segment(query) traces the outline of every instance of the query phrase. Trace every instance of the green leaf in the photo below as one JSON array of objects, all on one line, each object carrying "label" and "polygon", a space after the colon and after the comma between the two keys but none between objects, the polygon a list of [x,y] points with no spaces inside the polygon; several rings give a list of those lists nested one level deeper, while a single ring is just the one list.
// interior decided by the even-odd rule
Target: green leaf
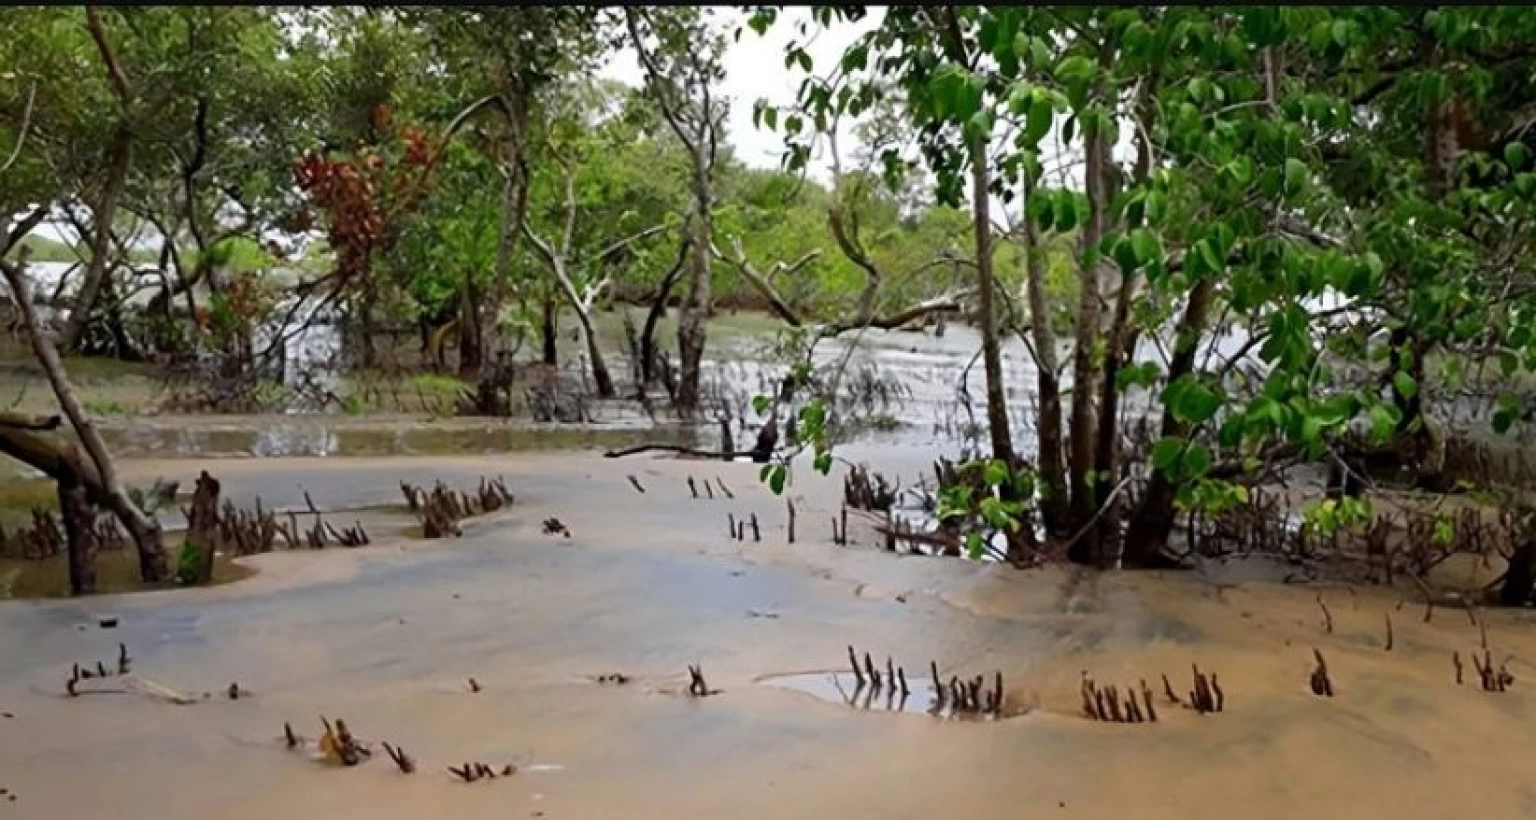
[{"label": "green leaf", "polygon": [[1054,113],[1052,104],[1048,96],[1037,91],[1031,97],[1027,114],[1024,138],[1028,146],[1034,146],[1049,133]]},{"label": "green leaf", "polygon": [[1186,374],[1165,387],[1162,399],[1176,419],[1189,424],[1199,424],[1211,419],[1220,408],[1223,402],[1221,396],[1205,385],[1195,381],[1193,377]]},{"label": "green leaf", "polygon": [[985,543],[980,533],[973,531],[966,536],[968,558],[971,560],[980,560],[984,553]]},{"label": "green leaf", "polygon": [[1372,406],[1368,412],[1373,438],[1379,442],[1384,442],[1391,437],[1401,419],[1401,413],[1393,405],[1379,403]]},{"label": "green leaf", "polygon": [[1224,270],[1225,266],[1216,249],[1207,238],[1196,242],[1196,249],[1209,272],[1216,274]]},{"label": "green leaf", "polygon": [[1184,441],[1175,437],[1165,437],[1156,442],[1151,451],[1151,458],[1154,468],[1167,474],[1173,476],[1179,464],[1184,447]]},{"label": "green leaf", "polygon": [[1183,457],[1183,467],[1187,477],[1200,477],[1206,474],[1212,465],[1212,457],[1210,451],[1205,446],[1198,443],[1192,443],[1186,451]]},{"label": "green leaf", "polygon": [[1072,193],[1068,191],[1060,191],[1055,198],[1055,230],[1064,233],[1072,231],[1076,227],[1078,214]]},{"label": "green leaf", "polygon": [[769,486],[771,491],[776,495],[782,495],[787,477],[787,470],[784,464],[775,464],[769,476]]},{"label": "green leaf", "polygon": [[1409,373],[1402,371],[1398,371],[1393,376],[1393,381],[1394,387],[1399,394],[1407,399],[1411,399],[1417,395],[1419,386],[1416,380]]},{"label": "green leaf", "polygon": [[762,112],[762,121],[770,131],[775,129],[777,125],[778,113],[776,108],[772,107],[765,107]]},{"label": "green leaf", "polygon": [[1334,21],[1331,28],[1332,41],[1341,48],[1345,47],[1348,43],[1348,39],[1350,31],[1350,27],[1347,20],[1340,19]]},{"label": "green leaf", "polygon": [[831,453],[824,451],[816,454],[813,464],[813,468],[819,473],[823,475],[828,474],[831,468],[833,459]]},{"label": "green leaf", "polygon": [[1523,142],[1517,140],[1511,142],[1505,146],[1504,153],[1505,162],[1511,171],[1522,170],[1529,158],[1529,151]]},{"label": "green leaf", "polygon": [[1286,194],[1293,194],[1299,193],[1305,189],[1308,173],[1307,165],[1297,158],[1287,158],[1284,167],[1284,183]]},{"label": "green leaf", "polygon": [[772,398],[766,395],[755,395],[752,400],[752,405],[754,412],[758,415],[764,415],[773,404]]},{"label": "green leaf", "polygon": [[1086,84],[1090,82],[1095,70],[1095,63],[1088,58],[1080,55],[1073,55],[1062,60],[1056,67],[1055,75],[1058,80],[1065,84]]},{"label": "green leaf", "polygon": [[1143,228],[1133,231],[1130,238],[1132,247],[1137,263],[1142,266],[1146,266],[1162,259],[1163,251],[1159,238],[1153,231]]},{"label": "green leaf", "polygon": [[1008,468],[1005,463],[996,459],[987,462],[983,470],[983,480],[987,485],[996,487],[1002,485],[1007,481],[1008,475]]}]

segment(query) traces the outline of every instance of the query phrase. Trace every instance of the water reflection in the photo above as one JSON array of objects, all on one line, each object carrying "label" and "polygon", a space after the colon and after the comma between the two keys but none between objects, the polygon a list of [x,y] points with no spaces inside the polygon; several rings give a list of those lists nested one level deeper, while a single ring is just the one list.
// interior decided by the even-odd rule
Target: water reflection
[{"label": "water reflection", "polygon": [[161,426],[105,427],[101,432],[109,448],[120,457],[139,458],[256,456],[261,457],[419,455],[470,455],[536,451],[609,449],[654,442],[688,447],[714,446],[708,434],[691,425],[660,425],[648,428],[622,427],[578,427],[488,424],[484,426],[387,424],[349,426],[316,419],[303,421],[260,422],[246,425],[165,427]]}]

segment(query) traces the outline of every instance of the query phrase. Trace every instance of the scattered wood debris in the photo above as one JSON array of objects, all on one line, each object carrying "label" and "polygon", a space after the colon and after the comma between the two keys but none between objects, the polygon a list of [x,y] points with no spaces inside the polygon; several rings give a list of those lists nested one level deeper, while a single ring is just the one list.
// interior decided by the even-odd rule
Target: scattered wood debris
[{"label": "scattered wood debris", "polygon": [[571,533],[569,529],[561,520],[556,517],[551,517],[546,519],[542,523],[542,532],[547,535],[562,535],[566,538],[571,538]]},{"label": "scattered wood debris", "polygon": [[624,673],[610,673],[598,675],[594,679],[597,683],[608,685],[623,685],[631,682],[632,678]]}]

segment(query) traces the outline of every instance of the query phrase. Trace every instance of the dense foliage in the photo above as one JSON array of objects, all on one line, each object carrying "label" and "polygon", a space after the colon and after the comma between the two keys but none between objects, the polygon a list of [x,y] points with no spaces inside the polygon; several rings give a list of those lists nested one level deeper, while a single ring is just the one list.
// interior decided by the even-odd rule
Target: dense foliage
[{"label": "dense foliage", "polygon": [[[1081,562],[1155,564],[1178,512],[1241,503],[1253,474],[1283,458],[1328,458],[1353,431],[1366,431],[1424,485],[1440,478],[1428,386],[1474,384],[1496,369],[1493,429],[1508,432],[1525,414],[1511,380],[1536,366],[1536,304],[1530,240],[1536,189],[1536,14],[1500,7],[810,7],[782,59],[785,73],[803,79],[793,106],[758,105],[755,125],[785,136],[783,168],[751,169],[731,154],[719,84],[730,44],[788,24],[780,8],[386,7],[7,8],[0,34],[0,204],[11,216],[7,255],[45,218],[68,224],[76,239],[51,255],[81,259],[64,345],[82,348],[94,322],[124,340],[121,295],[142,286],[156,290],[140,352],[181,359],[259,355],[246,336],[289,295],[324,300],[363,332],[362,365],[373,365],[375,326],[419,323],[434,367],[445,367],[450,334],[461,374],[474,379],[528,330],[539,329],[551,363],[559,315],[576,315],[599,394],[615,395],[592,316],[603,305],[671,298],[681,305],[679,410],[696,411],[703,332],[688,319],[722,308],[761,308],[823,337],[865,326],[896,327],[956,308],[981,328],[992,462],[980,471],[989,492],[950,502],[1013,532],[1022,551],[1041,532]],[[1019,337],[1033,358],[1037,455],[1021,458],[1009,425],[999,346]],[[761,399],[765,414],[792,400],[797,444],[831,465],[826,396]],[[1150,393],[1158,398],[1155,440],[1141,452],[1124,439],[1126,397]],[[805,48],[814,28],[863,27],[836,61],[820,65]],[[634,86],[592,79],[595,67],[622,48],[640,57]],[[1132,466],[1149,471],[1134,504],[1121,495]],[[1232,327],[1247,333],[1239,351],[1212,352]],[[777,490],[786,484],[788,457],[763,472]],[[209,307],[235,316],[221,323],[196,318]]]}]

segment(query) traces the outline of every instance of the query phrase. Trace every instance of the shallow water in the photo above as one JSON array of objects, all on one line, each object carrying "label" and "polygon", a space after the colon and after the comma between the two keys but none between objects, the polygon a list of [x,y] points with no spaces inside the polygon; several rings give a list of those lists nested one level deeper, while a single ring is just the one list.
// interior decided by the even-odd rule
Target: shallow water
[{"label": "shallow water", "polygon": [[[125,472],[188,479],[200,467],[215,470],[233,497],[301,504],[301,487],[326,506],[362,505],[397,495],[396,479],[470,484],[481,474],[504,474],[518,501],[512,512],[469,524],[462,539],[262,556],[255,577],[218,588],[0,605],[0,756],[0,786],[19,796],[0,811],[16,817],[264,818],[349,813],[377,817],[794,817],[1039,816],[1213,818],[1533,816],[1536,794],[1527,784],[1533,643],[1525,613],[1483,612],[1494,657],[1508,656],[1518,683],[1501,695],[1454,684],[1450,653],[1476,650],[1480,636],[1462,612],[1439,612],[1425,624],[1414,606],[1394,609],[1403,592],[1325,590],[1336,628],[1321,630],[1314,590],[1210,577],[1035,571],[889,555],[861,521],[845,549],[803,526],[799,544],[784,543],[783,503],[759,487],[754,466],[524,455],[513,457],[128,462]],[[998,670],[1029,714],[1003,721],[942,721],[849,708],[764,682],[774,676],[844,668],[847,647],[984,675]],[[1122,686],[1167,675],[1184,689],[1192,662],[1220,676],[1227,708],[1208,717],[1171,707],[1156,725],[1121,726],[1081,718],[1080,675]],[[332,770],[282,748],[282,723],[314,738],[321,715],[344,718],[360,738],[404,745],[421,770],[402,777],[381,757],[355,770]],[[129,646],[137,674],[178,691],[216,696],[181,707],[141,693],[64,698],[61,685],[72,663],[114,656],[118,640]],[[801,509],[829,518],[837,483],[799,470],[791,491]],[[490,782],[459,784],[444,768],[468,760],[522,763],[524,773]],[[1338,697],[1318,699],[1306,689],[1314,645],[1327,655]],[[726,513],[760,516],[763,543],[726,541],[721,523]],[[687,475],[724,479],[737,498],[689,499]],[[687,665],[699,663],[718,696],[685,696]],[[570,525],[572,539],[543,536],[538,522],[552,514]],[[620,672],[634,677],[628,686],[593,685],[592,676]],[[233,681],[252,694],[235,702],[218,696]],[[1395,648],[1383,649],[1383,620],[1392,615]],[[113,631],[94,625],[103,611],[120,617]]]}]

